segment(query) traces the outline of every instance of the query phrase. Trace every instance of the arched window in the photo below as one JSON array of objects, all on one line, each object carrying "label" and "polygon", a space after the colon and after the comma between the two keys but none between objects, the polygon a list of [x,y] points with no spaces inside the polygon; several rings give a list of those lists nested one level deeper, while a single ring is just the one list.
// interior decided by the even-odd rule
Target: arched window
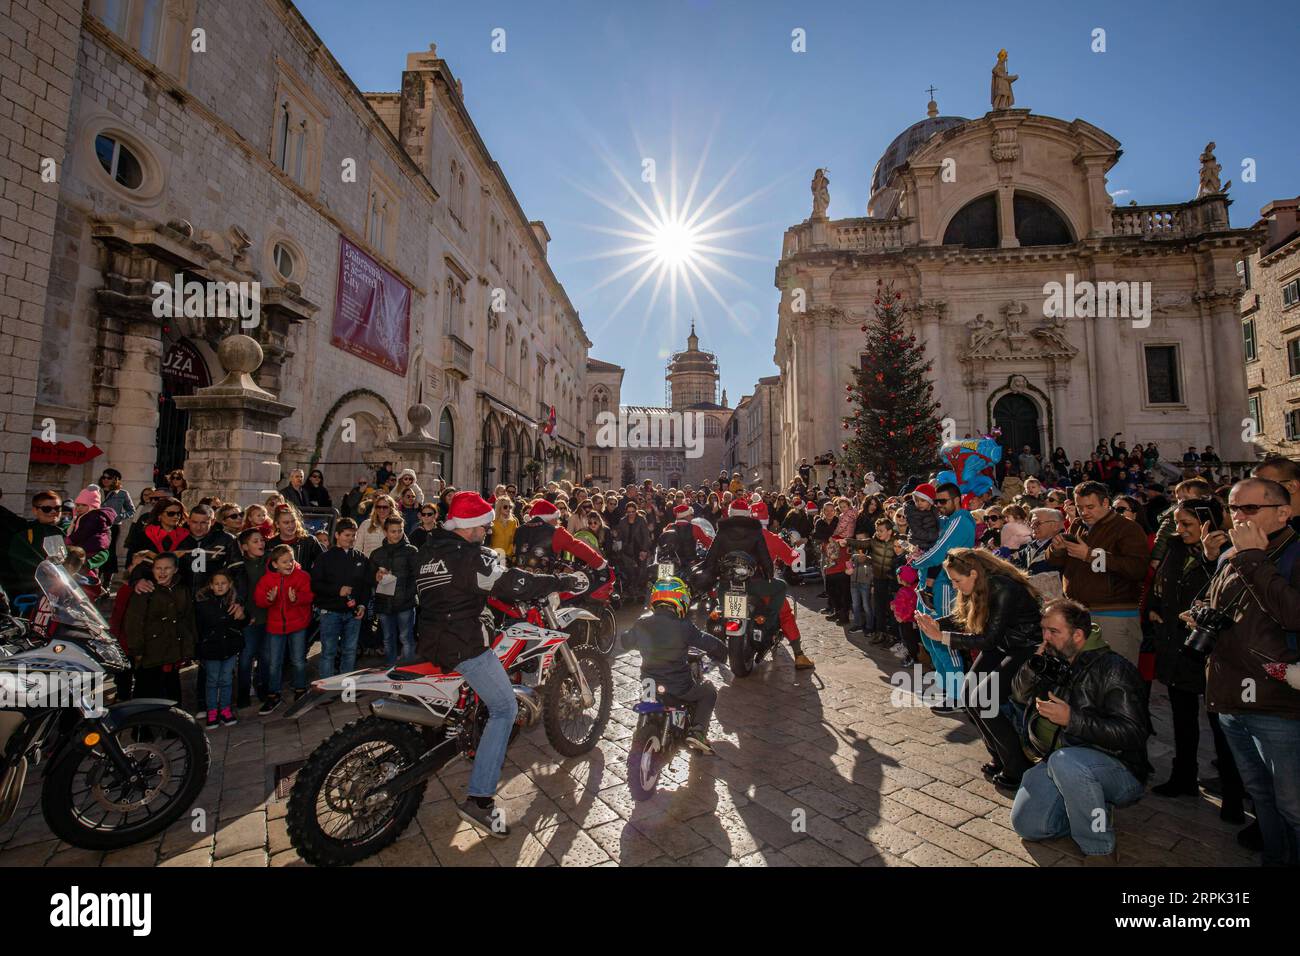
[{"label": "arched window", "polygon": [[521,387],[527,387],[529,369],[528,356],[528,344],[527,339],[521,337],[519,352],[519,367],[518,376]]},{"label": "arched window", "polygon": [[506,359],[506,370],[507,378],[513,381],[518,379],[518,370],[515,364],[516,340],[514,328],[512,323],[508,323],[506,328],[505,337]]},{"label": "arched window", "polygon": [[1016,236],[1021,246],[1062,245],[1072,244],[1074,239],[1069,225],[1055,208],[1035,196],[1017,191],[1013,198],[1014,217]]},{"label": "arched window", "polygon": [[949,223],[944,235],[943,244],[973,248],[997,248],[1000,243],[999,223],[997,198],[995,194],[989,194],[972,201],[962,208]]},{"label": "arched window", "polygon": [[717,419],[711,416],[704,416],[703,429],[703,433],[706,438],[719,436],[721,431],[719,423]]},{"label": "arched window", "polygon": [[501,368],[500,322],[497,313],[489,306],[487,313],[487,362],[491,367]]},{"label": "arched window", "polygon": [[449,409],[444,408],[439,421],[438,432],[438,443],[443,447],[437,452],[440,465],[440,477],[449,484],[453,482],[454,448],[454,423]]}]

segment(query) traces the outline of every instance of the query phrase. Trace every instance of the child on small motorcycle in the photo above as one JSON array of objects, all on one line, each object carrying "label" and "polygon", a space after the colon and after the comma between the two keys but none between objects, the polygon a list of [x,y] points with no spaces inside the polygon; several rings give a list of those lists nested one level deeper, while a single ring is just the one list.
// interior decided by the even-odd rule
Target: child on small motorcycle
[{"label": "child on small motorcycle", "polygon": [[667,695],[691,703],[692,726],[688,732],[687,746],[707,755],[715,752],[706,737],[717,696],[716,688],[705,680],[696,684],[688,658],[689,648],[698,648],[719,662],[725,662],[727,655],[726,644],[698,628],[686,618],[690,595],[686,584],[679,577],[660,579],[655,584],[650,597],[650,611],[638,619],[622,636],[623,648],[640,650],[642,682],[651,681]]}]

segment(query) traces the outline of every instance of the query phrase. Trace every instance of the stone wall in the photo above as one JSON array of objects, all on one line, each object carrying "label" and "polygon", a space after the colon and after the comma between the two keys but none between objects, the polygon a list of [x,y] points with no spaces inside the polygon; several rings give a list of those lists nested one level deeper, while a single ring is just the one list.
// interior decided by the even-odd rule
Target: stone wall
[{"label": "stone wall", "polygon": [[0,182],[4,182],[0,203],[0,485],[7,507],[26,514],[26,503],[21,501],[27,489],[30,441],[37,390],[38,368],[59,183],[42,179],[41,159],[52,158],[57,178],[62,178],[70,101],[77,71],[77,40],[81,19],[80,4],[65,0],[0,0]]}]

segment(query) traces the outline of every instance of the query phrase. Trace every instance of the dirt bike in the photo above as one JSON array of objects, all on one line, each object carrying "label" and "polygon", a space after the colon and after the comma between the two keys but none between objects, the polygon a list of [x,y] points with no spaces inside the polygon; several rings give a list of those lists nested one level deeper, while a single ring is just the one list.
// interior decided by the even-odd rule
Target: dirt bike
[{"label": "dirt bike", "polygon": [[748,676],[766,653],[775,649],[780,637],[780,607],[752,593],[752,587],[757,584],[757,564],[753,557],[744,551],[733,551],[724,556],[720,564],[718,578],[705,600],[706,630],[727,644],[729,667],[738,678]]},{"label": "dirt bike", "polygon": [[[691,704],[667,694],[664,687],[647,678],[643,685],[642,699],[632,709],[640,716],[630,743],[628,784],[633,800],[644,801],[653,797],[663,770],[672,760],[678,748],[683,747],[692,722]],[[691,648],[688,652],[688,663],[695,683],[701,682],[713,663],[702,650]]]},{"label": "dirt bike", "polygon": [[67,843],[92,850],[108,851],[135,844],[161,833],[192,805],[206,781],[211,756],[206,733],[189,714],[164,699],[137,699],[104,706],[113,694],[111,675],[129,670],[129,661],[97,609],[63,567],[62,539],[47,538],[44,544],[49,558],[36,567],[35,578],[49,608],[48,636],[12,617],[0,621],[0,826],[14,815],[30,766],[47,763],[41,782],[41,811],[51,831]]},{"label": "dirt bike", "polygon": [[[618,581],[612,565],[596,573],[584,568],[576,569],[560,562],[552,561],[545,565],[545,573],[579,575],[591,582],[576,592],[561,592],[559,596],[562,606],[580,608],[588,611],[589,615],[578,616],[567,626],[573,648],[591,647],[603,656],[612,657],[616,648],[618,631],[615,598],[618,592]],[[488,602],[498,628],[511,619],[520,620],[524,610],[515,605],[490,597]]]},{"label": "dirt bike", "polygon": [[[298,718],[315,707],[344,695],[371,694],[370,715],[349,723],[319,745],[298,773],[286,810],[289,839],[304,860],[315,865],[351,865],[392,844],[410,823],[422,801],[428,779],[458,755],[473,759],[489,713],[461,675],[425,662],[356,671],[314,682],[305,697],[290,708],[285,717]],[[520,605],[495,636],[491,646],[511,678],[520,711],[510,738],[541,720],[549,743],[564,757],[579,756],[593,749],[608,723],[613,701],[613,678],[608,660],[590,647],[571,647],[568,629],[575,620],[595,617],[583,608],[561,606],[558,593],[543,601]]]}]

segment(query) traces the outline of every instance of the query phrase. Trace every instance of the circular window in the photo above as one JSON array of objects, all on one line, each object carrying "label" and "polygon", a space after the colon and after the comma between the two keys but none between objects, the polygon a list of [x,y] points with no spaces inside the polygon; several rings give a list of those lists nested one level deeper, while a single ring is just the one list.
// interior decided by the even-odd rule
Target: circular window
[{"label": "circular window", "polygon": [[134,190],[140,188],[144,180],[142,164],[135,154],[120,141],[107,134],[99,134],[95,140],[95,153],[102,167],[115,182],[128,189]]},{"label": "circular window", "polygon": [[276,242],[273,251],[273,262],[277,272],[286,279],[293,279],[296,263],[292,252],[284,242]]}]

